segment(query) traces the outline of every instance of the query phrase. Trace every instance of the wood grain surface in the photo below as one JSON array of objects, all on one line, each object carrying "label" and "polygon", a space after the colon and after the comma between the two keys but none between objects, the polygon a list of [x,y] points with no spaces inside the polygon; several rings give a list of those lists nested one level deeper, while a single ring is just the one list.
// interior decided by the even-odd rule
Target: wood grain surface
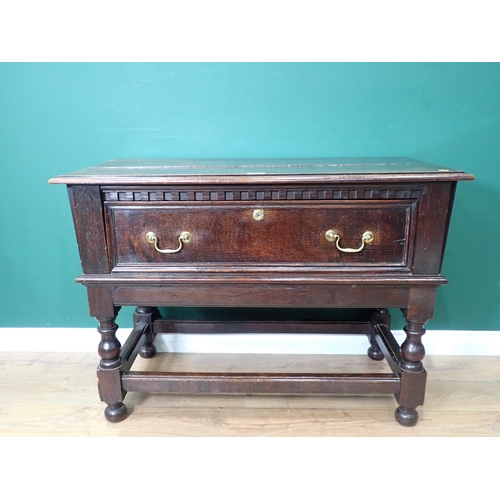
[{"label": "wood grain surface", "polygon": [[[425,363],[429,373],[425,404],[419,408],[420,418],[417,427],[405,428],[394,421],[395,399],[391,396],[262,396],[172,395],[131,393],[124,399],[131,413],[125,421],[113,425],[102,418],[105,404],[100,402],[96,392],[95,368],[99,360],[97,354],[81,353],[2,353],[0,360],[0,436],[135,436],[139,437],[160,436],[255,437],[261,436],[314,437],[354,436],[365,437],[391,437],[440,436],[473,437],[500,436],[500,364],[497,357],[459,356],[428,356]],[[274,355],[168,354],[160,353],[151,360],[137,359],[133,370],[210,371],[254,371],[371,372],[388,373],[387,363],[374,362],[365,356],[307,355]]]}]

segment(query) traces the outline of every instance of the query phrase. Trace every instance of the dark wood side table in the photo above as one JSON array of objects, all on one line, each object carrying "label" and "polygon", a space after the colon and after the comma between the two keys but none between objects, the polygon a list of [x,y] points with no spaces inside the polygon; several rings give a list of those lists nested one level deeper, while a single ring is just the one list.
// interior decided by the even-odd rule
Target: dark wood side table
[{"label": "dark wood side table", "polygon": [[[97,319],[102,338],[98,350],[101,360],[97,370],[99,395],[106,404],[105,415],[110,422],[119,422],[128,415],[124,400],[128,391],[180,393],[394,394],[397,401],[396,420],[407,427],[418,423],[417,407],[424,402],[426,375],[422,362],[425,354],[422,339],[425,323],[433,316],[436,288],[447,282],[440,273],[457,181],[475,179],[470,174],[404,158],[236,160],[117,160],[52,179],[48,182],[67,185],[83,272],[76,281],[87,286],[90,314]],[[368,356],[374,360],[386,359],[393,373],[385,374],[195,373],[132,372],[131,368],[137,354],[147,359],[155,355],[154,337],[161,332],[186,333],[193,332],[312,332],[365,334],[368,338]],[[369,321],[341,322],[291,322],[269,321],[197,323],[162,319],[157,307],[358,308],[371,310]],[[133,330],[123,346],[117,341],[115,320],[121,306],[136,306]],[[406,320],[406,340],[399,347],[390,330],[389,308],[401,308]]]}]

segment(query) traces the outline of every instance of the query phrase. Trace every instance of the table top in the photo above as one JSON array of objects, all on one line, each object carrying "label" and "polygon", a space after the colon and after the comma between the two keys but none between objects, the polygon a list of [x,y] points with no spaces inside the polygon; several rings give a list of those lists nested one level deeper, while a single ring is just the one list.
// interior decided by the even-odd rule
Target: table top
[{"label": "table top", "polygon": [[395,177],[409,181],[418,180],[473,180],[473,176],[462,171],[403,157],[379,158],[292,158],[270,159],[128,159],[114,160],[53,178],[49,182],[53,184],[139,184],[193,182],[249,182],[302,181],[306,180],[343,182],[350,181],[360,181],[387,180]]}]

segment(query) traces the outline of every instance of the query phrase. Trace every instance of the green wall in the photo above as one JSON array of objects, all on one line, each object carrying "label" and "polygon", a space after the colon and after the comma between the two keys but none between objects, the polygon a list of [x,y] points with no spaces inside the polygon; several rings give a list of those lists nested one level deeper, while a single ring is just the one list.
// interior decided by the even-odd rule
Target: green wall
[{"label": "green wall", "polygon": [[459,184],[443,272],[451,283],[439,289],[436,315],[428,328],[445,329],[500,330],[500,169],[500,64],[494,63],[174,63],[152,64],[142,63],[0,63],[0,162],[2,187],[0,201],[0,326],[60,327],[93,327],[96,321],[88,316],[85,288],[74,283],[80,266],[65,187],[46,184],[50,177],[114,158],[135,157],[233,157],[406,156],[472,172],[478,180]]}]

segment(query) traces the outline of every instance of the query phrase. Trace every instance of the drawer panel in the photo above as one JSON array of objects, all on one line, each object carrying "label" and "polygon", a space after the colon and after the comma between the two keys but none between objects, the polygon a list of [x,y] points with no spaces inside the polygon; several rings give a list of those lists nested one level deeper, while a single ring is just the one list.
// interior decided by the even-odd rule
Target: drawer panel
[{"label": "drawer panel", "polygon": [[[413,202],[408,201],[346,202],[323,204],[293,204],[217,205],[167,206],[159,204],[136,205],[128,204],[107,204],[108,233],[112,260],[115,266],[152,266],[219,265],[322,265],[351,267],[368,266],[407,266],[408,261]],[[189,232],[192,238],[189,242],[180,243],[179,238],[182,232]],[[373,232],[373,241],[363,243],[362,236],[367,231]],[[327,240],[326,232],[334,229],[339,237]],[[146,233],[155,233],[156,241],[146,238]],[[179,250],[175,253],[160,253],[163,249]],[[337,245],[344,250],[360,250],[356,252],[338,250]]]}]

